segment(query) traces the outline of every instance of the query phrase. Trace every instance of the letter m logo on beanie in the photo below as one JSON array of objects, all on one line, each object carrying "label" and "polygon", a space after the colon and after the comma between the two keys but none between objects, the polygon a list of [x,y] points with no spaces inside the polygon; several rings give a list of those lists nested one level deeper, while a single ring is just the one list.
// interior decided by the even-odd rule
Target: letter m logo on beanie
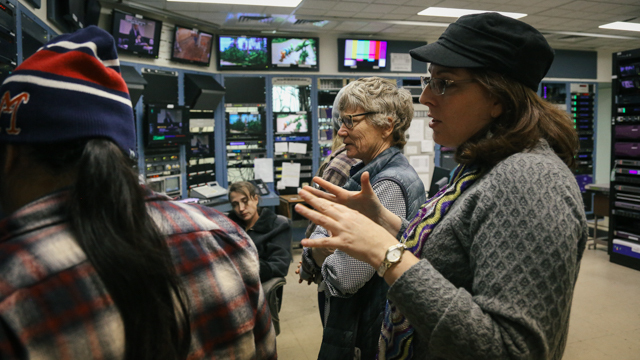
[{"label": "letter m logo on beanie", "polygon": [[[23,103],[28,103],[30,94],[23,92],[12,98],[11,99],[8,91],[4,93],[4,94],[0,100],[0,113],[6,113],[11,114],[10,123],[9,128],[6,130],[8,135],[17,135],[20,133],[20,129],[16,127],[16,114],[19,106]],[[0,131],[2,131],[1,127]]]},{"label": "letter m logo on beanie", "polygon": [[114,142],[128,155],[136,152],[135,124],[132,106],[127,87],[120,73],[120,65],[114,39],[109,33],[94,25],[70,34],[64,34],[55,38],[18,66],[12,74],[5,79],[0,88],[0,143],[13,143],[30,144],[63,142],[81,139],[106,138]]}]

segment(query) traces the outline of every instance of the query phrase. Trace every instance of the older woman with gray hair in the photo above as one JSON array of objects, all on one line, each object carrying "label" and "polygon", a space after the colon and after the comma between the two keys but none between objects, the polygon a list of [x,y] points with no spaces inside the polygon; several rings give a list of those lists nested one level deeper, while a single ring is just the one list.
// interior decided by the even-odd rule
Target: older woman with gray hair
[{"label": "older woman with gray hair", "polygon": [[[425,190],[422,182],[401,151],[406,143],[405,133],[409,127],[413,116],[413,107],[411,95],[407,90],[398,88],[395,81],[376,77],[357,79],[345,87],[338,104],[341,126],[337,134],[343,139],[348,157],[362,160],[351,168],[350,177],[342,187],[347,190],[361,191],[361,180],[368,180],[383,206],[399,217],[409,219],[418,211],[421,204],[426,201]],[[388,287],[381,277],[374,276],[376,271],[373,267],[338,250],[316,249],[305,248],[303,255],[305,266],[315,272],[316,277],[322,279],[318,290],[325,303],[320,305],[324,329],[319,359],[375,359]],[[309,238],[314,239],[331,236],[327,230],[319,226]]]}]

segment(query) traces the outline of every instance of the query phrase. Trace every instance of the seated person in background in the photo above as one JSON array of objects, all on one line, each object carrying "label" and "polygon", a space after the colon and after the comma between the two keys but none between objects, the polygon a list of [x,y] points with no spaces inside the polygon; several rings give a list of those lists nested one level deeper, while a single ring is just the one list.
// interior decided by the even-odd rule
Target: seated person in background
[{"label": "seated person in background", "polygon": [[275,277],[286,277],[291,260],[290,247],[292,234],[290,220],[282,216],[278,216],[268,208],[258,208],[259,196],[254,185],[249,182],[237,182],[230,185],[228,194],[233,210],[228,217],[241,226],[252,239],[258,251],[260,266],[260,282],[265,282]]},{"label": "seated person in background", "polygon": [[[138,173],[134,170],[136,142],[134,115],[126,84],[120,74],[114,39],[106,32],[94,25],[70,34],[60,35],[16,68],[0,88],[0,203],[6,217],[0,221],[0,359],[212,359],[276,359],[275,333],[258,276],[258,255],[247,235],[220,213],[206,207],[177,203],[138,184]],[[50,87],[53,79],[64,86]]]}]

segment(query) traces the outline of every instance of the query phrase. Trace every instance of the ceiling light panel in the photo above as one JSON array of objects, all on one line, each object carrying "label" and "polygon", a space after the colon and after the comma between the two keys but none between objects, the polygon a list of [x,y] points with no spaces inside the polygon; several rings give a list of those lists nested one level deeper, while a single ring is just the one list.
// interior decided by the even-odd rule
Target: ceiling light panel
[{"label": "ceiling light panel", "polygon": [[227,4],[238,5],[261,6],[289,7],[295,8],[300,4],[302,0],[232,0],[168,0],[166,1],[181,2],[206,3],[213,4]]},{"label": "ceiling light panel", "polygon": [[612,23],[611,23],[599,26],[599,28],[608,29],[620,30],[629,31],[635,31],[640,32],[640,23],[622,22],[614,22]]},{"label": "ceiling light panel", "polygon": [[483,13],[490,12],[497,12],[505,16],[517,19],[527,16],[527,14],[519,13],[508,12],[504,12],[488,10],[480,10],[464,9],[450,8],[434,7],[430,7],[418,13],[418,15],[427,16],[454,17],[458,17],[466,15]]}]

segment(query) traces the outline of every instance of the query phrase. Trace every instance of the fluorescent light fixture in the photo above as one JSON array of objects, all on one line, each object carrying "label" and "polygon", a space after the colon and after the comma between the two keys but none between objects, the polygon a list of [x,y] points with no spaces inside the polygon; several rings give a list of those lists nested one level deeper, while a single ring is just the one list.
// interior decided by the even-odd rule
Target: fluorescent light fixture
[{"label": "fluorescent light fixture", "polygon": [[383,20],[381,21],[376,21],[378,22],[397,25],[416,26],[422,26],[443,27],[447,27],[451,24],[449,23],[443,23],[429,22],[407,21],[384,20]]},{"label": "fluorescent light fixture", "polygon": [[622,22],[614,22],[612,23],[611,23],[599,26],[599,28],[608,29],[620,30],[629,31],[636,31],[640,32],[640,23]]},{"label": "fluorescent light fixture", "polygon": [[296,7],[300,4],[302,0],[168,0],[166,1],[181,2],[201,3],[218,4],[244,5],[257,6],[264,6],[287,7]]},{"label": "fluorescent light fixture", "polygon": [[521,13],[504,12],[487,10],[458,9],[454,8],[430,7],[418,13],[417,15],[430,16],[453,17],[460,17],[466,15],[483,13],[490,12],[496,12],[502,15],[516,19],[518,19],[527,16],[527,14]]},{"label": "fluorescent light fixture", "polygon": [[622,39],[631,40],[640,40],[640,38],[634,37],[614,35],[602,34],[590,33],[576,32],[554,31],[542,31],[543,35],[546,34],[552,34],[569,35],[589,37],[602,38]]}]

